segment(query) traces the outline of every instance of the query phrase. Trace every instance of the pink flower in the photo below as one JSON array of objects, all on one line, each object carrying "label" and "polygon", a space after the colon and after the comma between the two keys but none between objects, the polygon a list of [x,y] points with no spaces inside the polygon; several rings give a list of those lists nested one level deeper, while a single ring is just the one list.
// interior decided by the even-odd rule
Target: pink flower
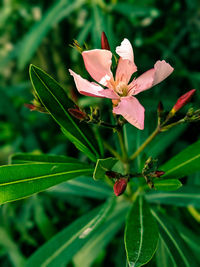
[{"label": "pink flower", "polygon": [[[85,66],[88,72],[95,81],[100,83],[90,82],[80,76],[71,70],[68,70],[73,77],[77,88],[79,92],[84,95],[112,99],[113,103],[113,113],[124,116],[123,117],[131,124],[140,129],[144,129],[144,108],[134,96],[145,90],[149,89],[153,86],[159,83],[169,76],[172,73],[173,69],[170,65],[163,60],[155,62],[154,68],[147,71],[137,78],[130,81],[132,74],[136,72],[137,68],[134,62],[134,56],[132,46],[128,39],[124,39],[121,44],[121,45],[116,48],[116,53],[120,56],[115,76],[114,78],[110,68],[112,63],[112,54],[109,50],[101,49],[96,49],[82,52],[82,54]],[[105,90],[102,86],[106,88]]]}]

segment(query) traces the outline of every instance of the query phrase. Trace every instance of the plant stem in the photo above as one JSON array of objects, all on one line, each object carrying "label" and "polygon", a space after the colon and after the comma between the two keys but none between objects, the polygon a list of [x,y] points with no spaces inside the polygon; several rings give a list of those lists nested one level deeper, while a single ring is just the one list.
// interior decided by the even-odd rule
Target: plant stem
[{"label": "plant stem", "polygon": [[145,141],[135,152],[131,155],[130,160],[134,160],[144,149],[155,137],[155,135],[156,137],[159,132],[160,134],[160,129],[158,126],[154,131]]},{"label": "plant stem", "polygon": [[122,156],[123,162],[127,162],[128,161],[128,157],[126,149],[124,142],[122,130],[122,127],[121,127],[117,129],[117,131],[120,147],[122,152]]},{"label": "plant stem", "polygon": [[104,141],[104,145],[106,149],[107,148],[109,152],[113,155],[118,159],[121,161],[123,161],[119,153],[112,148],[108,143]]}]

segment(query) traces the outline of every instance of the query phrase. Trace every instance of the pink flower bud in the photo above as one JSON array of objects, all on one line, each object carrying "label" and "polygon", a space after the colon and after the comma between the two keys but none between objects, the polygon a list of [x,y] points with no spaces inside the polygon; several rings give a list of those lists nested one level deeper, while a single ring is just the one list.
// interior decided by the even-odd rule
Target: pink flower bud
[{"label": "pink flower bud", "polygon": [[178,99],[176,103],[172,109],[172,113],[175,113],[176,112],[188,103],[191,99],[196,90],[194,89],[193,89],[189,91],[183,95],[179,98]]},{"label": "pink flower bud", "polygon": [[163,171],[156,171],[155,173],[156,177],[159,177],[165,174],[165,172]]},{"label": "pink flower bud", "polygon": [[116,181],[113,188],[114,190],[114,192],[116,196],[120,196],[125,190],[127,186],[127,182],[128,183],[127,179],[123,178],[120,178],[120,179]]},{"label": "pink flower bud", "polygon": [[102,32],[101,39],[101,49],[110,50],[110,46],[106,35],[105,32]]},{"label": "pink flower bud", "polygon": [[68,110],[71,115],[76,118],[80,120],[86,119],[88,117],[86,113],[82,111],[77,108],[78,109],[74,108],[69,108]]}]

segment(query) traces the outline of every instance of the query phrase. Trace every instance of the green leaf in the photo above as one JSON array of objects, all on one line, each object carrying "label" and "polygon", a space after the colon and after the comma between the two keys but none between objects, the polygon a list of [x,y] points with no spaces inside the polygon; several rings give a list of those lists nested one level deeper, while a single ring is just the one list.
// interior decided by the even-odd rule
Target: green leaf
[{"label": "green leaf", "polygon": [[69,99],[64,89],[51,77],[46,73],[36,66],[30,65],[30,78],[34,89],[41,101],[53,118],[60,126],[67,138],[80,150],[88,156],[91,160],[95,161],[99,156],[97,151],[98,145],[95,137],[89,126],[89,125],[77,124],[71,116],[68,111],[69,107],[74,107],[73,100]]},{"label": "green leaf", "polygon": [[56,186],[49,190],[48,189],[48,194],[50,194],[59,197],[63,197],[67,198],[69,196],[67,195],[72,195],[80,197],[86,197],[96,199],[105,199],[113,195],[113,192],[112,187],[108,186],[106,183],[99,181],[95,181],[90,177],[86,177],[82,176],[84,177],[79,177],[75,179],[69,181]]},{"label": "green leaf", "polygon": [[126,3],[118,3],[114,5],[113,4],[112,10],[117,12],[121,14],[130,19],[134,18],[135,17],[149,17],[149,16],[153,17],[157,17],[159,14],[159,10],[155,8],[151,7],[144,6],[137,6],[132,4]]},{"label": "green leaf", "polygon": [[84,174],[87,175],[91,174],[93,170],[89,165],[81,163],[29,163],[25,164],[2,166],[0,168],[0,204],[16,200],[27,197],[35,193],[37,193],[60,183]]},{"label": "green leaf", "polygon": [[155,220],[151,214],[148,204],[141,195],[139,196],[133,204],[127,219],[125,231],[125,245],[127,257],[128,262],[130,267],[134,267],[141,266],[145,264],[150,261],[154,254],[156,250],[158,239],[158,229]]},{"label": "green leaf", "polygon": [[178,178],[197,172],[195,171],[200,171],[200,140],[199,140],[182,151],[174,157],[172,158],[162,166],[160,167],[164,172],[165,170],[165,175],[161,176],[164,178]]},{"label": "green leaf", "polygon": [[167,246],[161,236],[160,236],[158,244],[158,247],[156,253],[156,261],[157,267],[178,267],[175,262],[172,255],[171,254]]},{"label": "green leaf", "polygon": [[18,54],[18,64],[21,69],[24,68],[24,67],[33,55],[45,36],[51,28],[55,25],[65,17],[69,16],[69,15],[83,4],[83,0],[75,1],[74,2],[67,0],[58,0],[60,1],[55,1],[55,4],[50,8],[47,11],[43,16],[40,21],[38,21],[24,37],[21,41],[19,47]]},{"label": "green leaf", "polygon": [[120,229],[121,228],[123,223],[124,223],[127,212],[130,205],[128,202],[119,202],[115,207],[112,212],[102,225],[97,229],[93,235],[88,237],[85,241],[84,245],[73,258],[73,261],[77,267],[81,266],[82,267],[87,267],[92,265],[93,261],[97,258],[100,253],[113,238]]},{"label": "green leaf", "polygon": [[70,157],[57,155],[43,154],[24,153],[18,153],[11,155],[11,156],[9,160],[10,164],[18,164],[35,162],[40,163],[77,163],[77,159]]},{"label": "green leaf", "polygon": [[67,266],[68,263],[72,258],[81,248],[84,244],[86,239],[101,225],[109,214],[112,209],[115,202],[115,198],[111,198],[113,199],[108,200],[105,204],[91,211],[74,222],[63,230],[57,234],[50,240],[38,249],[28,260],[26,264],[27,267],[44,266],[52,267],[53,266]]},{"label": "green leaf", "polygon": [[179,189],[182,185],[182,183],[177,179],[167,179],[165,180],[157,179],[155,180],[154,181],[154,185],[156,190],[171,191]]},{"label": "green leaf", "polygon": [[97,161],[93,175],[93,178],[96,180],[103,180],[105,177],[105,172],[112,169],[112,168],[116,163],[118,160],[114,158],[110,157],[111,158],[102,159],[98,159]]},{"label": "green leaf", "polygon": [[147,194],[146,195],[147,200],[152,203],[155,203],[167,205],[173,205],[183,207],[190,205],[192,205],[198,208],[200,208],[200,186],[183,186],[183,187],[179,189],[175,192],[152,192],[152,191]]},{"label": "green leaf", "polygon": [[192,262],[192,266],[197,266],[194,259],[191,256],[191,254],[187,247],[184,243],[180,238],[177,231],[174,228],[167,216],[163,216],[155,210],[152,210],[152,213],[159,225],[160,233],[164,242],[165,242],[177,265],[177,266],[186,267],[190,267]]}]

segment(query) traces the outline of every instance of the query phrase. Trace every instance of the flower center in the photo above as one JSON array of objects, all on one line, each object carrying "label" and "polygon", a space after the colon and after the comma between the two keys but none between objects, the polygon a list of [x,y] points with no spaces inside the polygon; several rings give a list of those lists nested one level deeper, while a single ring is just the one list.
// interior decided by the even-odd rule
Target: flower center
[{"label": "flower center", "polygon": [[120,82],[116,84],[118,85],[115,86],[115,90],[118,95],[123,96],[127,96],[128,92],[128,85],[124,82]]}]

